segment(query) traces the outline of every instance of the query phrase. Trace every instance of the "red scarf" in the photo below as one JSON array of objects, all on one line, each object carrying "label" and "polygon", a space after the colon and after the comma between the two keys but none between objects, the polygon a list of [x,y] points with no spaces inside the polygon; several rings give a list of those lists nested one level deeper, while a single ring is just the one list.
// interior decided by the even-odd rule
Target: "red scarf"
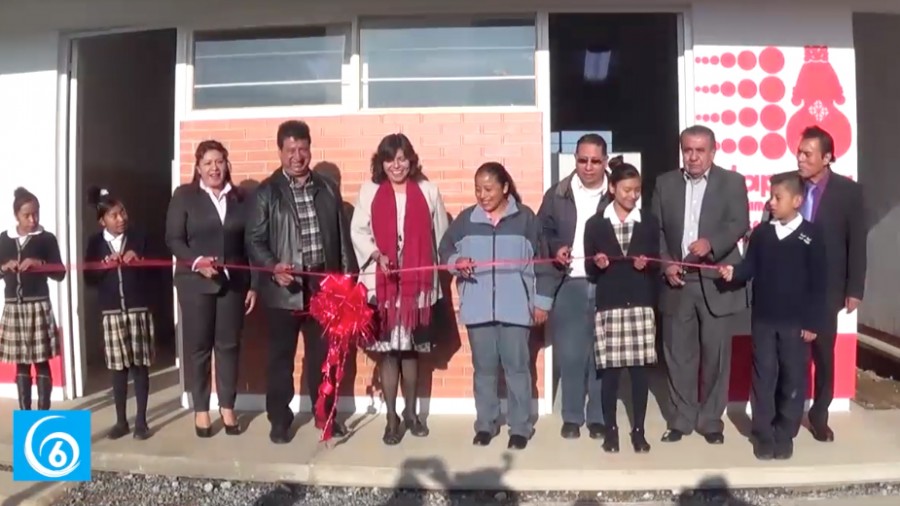
[{"label": "red scarf", "polygon": [[[389,258],[393,268],[409,268],[435,265],[432,238],[431,212],[424,195],[416,182],[407,179],[402,255],[398,255],[398,220],[394,188],[390,182],[381,183],[374,197],[371,208],[371,226],[377,248],[381,253]],[[434,272],[429,270],[397,273],[387,276],[376,265],[376,298],[384,330],[391,330],[399,325],[411,330],[422,324],[426,325],[430,322]],[[425,301],[424,308],[418,308],[420,297]],[[398,256],[402,256],[402,265],[398,261]]]}]

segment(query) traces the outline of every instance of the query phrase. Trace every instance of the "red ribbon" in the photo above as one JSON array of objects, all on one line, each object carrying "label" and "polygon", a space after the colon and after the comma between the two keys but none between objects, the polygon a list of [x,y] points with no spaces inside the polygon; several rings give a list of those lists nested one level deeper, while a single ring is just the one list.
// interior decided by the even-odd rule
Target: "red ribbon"
[{"label": "red ribbon", "polygon": [[[115,269],[120,266],[133,268],[137,267],[154,268],[170,268],[180,265],[191,267],[194,263],[157,259],[137,259],[128,263],[102,262],[88,262],[68,264],[44,264],[30,268],[27,272],[41,273],[58,272],[104,270]],[[470,266],[477,267],[507,266],[520,265],[556,263],[555,258],[537,258],[535,259],[515,259],[473,262]],[[714,264],[693,263],[649,257],[644,257],[645,261],[692,268],[716,270],[721,266]],[[212,263],[214,267],[232,270],[244,270],[271,273],[275,273],[274,267],[255,266],[243,264]],[[429,270],[453,270],[457,266],[449,264],[438,264],[409,268],[400,268],[389,271],[393,273]],[[313,272],[293,269],[287,273],[298,276],[312,276],[327,277],[337,275],[333,273]],[[639,258],[634,256],[609,256],[609,261],[634,260]],[[583,261],[588,257],[569,257],[573,261]],[[374,273],[367,273],[361,272],[354,276],[374,275]]]},{"label": "red ribbon", "polygon": [[[352,345],[364,346],[374,341],[372,319],[375,311],[367,304],[367,289],[363,284],[355,282],[350,275],[332,275],[325,276],[320,285],[320,290],[310,301],[310,315],[318,321],[323,329],[323,337],[328,341],[327,354],[322,367],[323,378],[318,393],[315,409],[316,426],[323,429],[321,441],[330,441],[339,398],[339,387],[343,379],[347,355]],[[327,411],[326,406],[329,399],[333,400],[331,409]]]},{"label": "red ribbon", "polygon": [[[314,409],[316,424],[323,432],[321,440],[326,442],[332,438],[339,394],[338,390],[344,375],[344,369],[348,353],[353,345],[363,347],[374,341],[373,310],[367,303],[367,288],[354,280],[355,276],[370,274],[365,272],[355,275],[290,270],[292,275],[324,276],[319,291],[310,301],[309,313],[298,311],[297,315],[310,315],[317,320],[323,329],[323,338],[327,340],[327,354],[321,370],[323,377]],[[150,268],[171,268],[177,265],[192,266],[191,262],[154,259],[136,259],[127,263],[103,262],[87,262],[79,264],[45,264],[32,267],[28,272],[55,272],[75,270],[85,271],[114,269],[120,266]],[[519,259],[472,262],[473,267],[485,267],[552,263],[557,260],[551,258]],[[645,261],[703,269],[718,269],[718,265],[672,261],[656,258],[644,257]],[[216,263],[216,267],[232,270],[247,270],[274,273],[275,268]],[[392,272],[431,270],[454,270],[456,265],[442,265],[437,265],[396,269]],[[608,257],[610,261],[635,260],[639,257],[622,256],[618,257]],[[325,409],[329,398],[333,400],[331,410]],[[571,257],[572,261],[583,261],[587,257]]]}]

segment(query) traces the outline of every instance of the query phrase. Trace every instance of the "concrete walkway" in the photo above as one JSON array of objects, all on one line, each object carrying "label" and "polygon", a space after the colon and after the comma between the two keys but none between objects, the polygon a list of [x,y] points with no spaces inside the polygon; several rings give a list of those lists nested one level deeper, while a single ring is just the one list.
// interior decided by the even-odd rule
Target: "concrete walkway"
[{"label": "concrete walkway", "polygon": [[[559,438],[560,421],[556,416],[543,417],[537,423],[535,436],[524,452],[507,452],[505,433],[486,448],[472,447],[472,417],[434,416],[428,420],[431,436],[422,440],[408,436],[399,446],[387,447],[381,443],[384,415],[359,415],[348,420],[353,434],[330,449],[323,446],[308,415],[298,417],[293,443],[279,446],[268,442],[268,424],[263,413],[246,413],[240,417],[247,431],[239,437],[228,437],[217,424],[217,434],[207,441],[195,438],[191,414],[179,406],[179,392],[175,383],[156,376],[154,383],[165,386],[151,395],[149,418],[154,437],[141,443],[128,438],[113,442],[103,438],[115,416],[109,391],[53,407],[63,409],[89,409],[93,411],[93,469],[233,480],[274,481],[282,480],[312,484],[443,489],[550,490],[673,490],[726,485],[733,488],[831,485],[866,482],[900,481],[900,411],[865,411],[855,407],[850,413],[833,415],[832,422],[838,440],[830,444],[817,443],[804,429],[796,442],[794,459],[786,462],[759,462],[753,458],[750,444],[740,432],[749,430],[749,419],[742,413],[729,415],[724,446],[710,446],[699,436],[688,437],[678,444],[662,444],[658,439],[665,427],[655,402],[651,402],[646,429],[653,449],[648,455],[637,455],[628,450],[624,408],[620,412],[624,451],[616,455],[603,454],[599,443],[586,437],[572,441]],[[0,409],[0,464],[12,463],[11,419],[15,401],[1,400]],[[128,409],[133,413],[133,398]]]}]

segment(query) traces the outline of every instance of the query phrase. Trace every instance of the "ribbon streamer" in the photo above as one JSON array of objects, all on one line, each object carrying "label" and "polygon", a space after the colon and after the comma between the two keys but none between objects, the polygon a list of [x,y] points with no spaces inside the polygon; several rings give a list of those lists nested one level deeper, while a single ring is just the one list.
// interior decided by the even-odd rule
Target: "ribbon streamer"
[{"label": "ribbon streamer", "polygon": [[[319,322],[323,329],[323,337],[328,341],[327,354],[321,370],[323,378],[319,389],[315,407],[316,426],[323,429],[321,440],[326,442],[332,438],[332,432],[339,396],[339,387],[342,383],[347,355],[352,346],[366,346],[374,340],[372,322],[374,311],[367,303],[367,289],[363,284],[355,282],[350,275],[329,275],[321,281],[319,292],[310,300],[310,315]],[[330,398],[332,402],[330,411],[326,407]]]}]

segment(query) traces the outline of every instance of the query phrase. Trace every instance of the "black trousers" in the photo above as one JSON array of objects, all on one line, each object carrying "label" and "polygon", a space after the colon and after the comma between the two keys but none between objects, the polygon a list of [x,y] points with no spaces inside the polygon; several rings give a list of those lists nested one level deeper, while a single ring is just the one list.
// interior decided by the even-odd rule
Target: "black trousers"
[{"label": "black trousers", "polygon": [[797,434],[801,425],[808,384],[809,344],[803,341],[800,327],[796,326],[763,323],[754,321],[752,325],[752,358],[753,368],[751,401],[752,411],[752,431],[757,440],[769,442],[781,442],[792,440]]},{"label": "black trousers", "polygon": [[[327,344],[322,336],[323,330],[316,320],[307,315],[298,316],[290,310],[274,308],[266,308],[270,332],[267,377],[266,410],[268,419],[272,425],[289,425],[294,417],[289,405],[295,393],[294,380],[295,358],[299,335],[302,330],[304,345],[303,374],[314,409],[322,379],[322,366],[327,353]],[[331,402],[326,408],[331,408]]]},{"label": "black trousers", "polygon": [[186,293],[179,298],[181,307],[184,336],[184,352],[186,363],[186,382],[191,393],[195,412],[209,411],[211,388],[211,362],[214,353],[216,388],[219,407],[234,409],[238,376],[240,342],[245,313],[244,303],[246,292],[223,289],[219,294],[204,294]]},{"label": "black trousers", "polygon": [[829,317],[827,322],[828,326],[812,343],[812,352],[813,362],[815,366],[813,403],[808,414],[811,425],[819,427],[828,423],[829,408],[834,398],[834,387],[835,377],[834,373],[835,359],[835,347],[837,328],[838,311],[834,311]]}]

